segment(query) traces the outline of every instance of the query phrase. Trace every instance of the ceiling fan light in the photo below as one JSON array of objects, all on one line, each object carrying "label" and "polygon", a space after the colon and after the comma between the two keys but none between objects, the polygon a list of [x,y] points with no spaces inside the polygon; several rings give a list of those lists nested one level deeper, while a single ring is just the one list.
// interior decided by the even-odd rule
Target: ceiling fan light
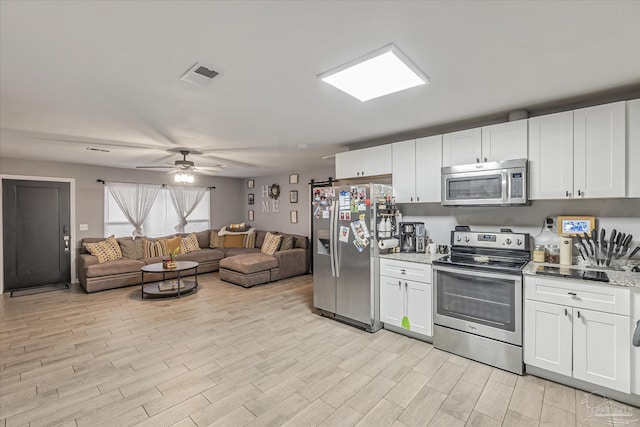
[{"label": "ceiling fan light", "polygon": [[192,172],[188,170],[181,170],[183,171],[179,171],[174,174],[174,181],[177,183],[184,183],[193,184],[194,182],[194,176]]}]

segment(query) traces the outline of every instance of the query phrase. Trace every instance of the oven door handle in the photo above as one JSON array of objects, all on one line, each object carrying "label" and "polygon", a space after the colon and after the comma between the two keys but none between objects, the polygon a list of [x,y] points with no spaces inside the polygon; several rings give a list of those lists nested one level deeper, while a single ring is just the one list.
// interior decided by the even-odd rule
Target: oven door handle
[{"label": "oven door handle", "polygon": [[505,274],[490,272],[482,270],[471,269],[455,268],[442,266],[438,265],[433,265],[433,271],[435,272],[440,271],[463,275],[478,277],[500,279],[513,280],[519,282],[523,280],[521,274]]}]

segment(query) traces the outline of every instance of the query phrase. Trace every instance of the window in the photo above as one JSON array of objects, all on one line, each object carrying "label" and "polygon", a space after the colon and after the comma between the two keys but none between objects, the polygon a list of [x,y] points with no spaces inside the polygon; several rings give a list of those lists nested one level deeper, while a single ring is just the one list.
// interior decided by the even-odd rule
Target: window
[{"label": "window", "polygon": [[[176,233],[175,226],[179,222],[179,218],[172,204],[170,195],[168,190],[164,189],[159,193],[157,198],[149,215],[143,224],[143,234],[149,237],[159,237],[174,234]],[[115,201],[109,190],[105,186],[104,237],[114,235],[118,237],[132,235],[134,228],[128,221]],[[185,228],[185,233],[195,232],[205,230],[210,227],[210,192],[207,191],[201,201],[193,212],[187,217],[188,223]]]}]

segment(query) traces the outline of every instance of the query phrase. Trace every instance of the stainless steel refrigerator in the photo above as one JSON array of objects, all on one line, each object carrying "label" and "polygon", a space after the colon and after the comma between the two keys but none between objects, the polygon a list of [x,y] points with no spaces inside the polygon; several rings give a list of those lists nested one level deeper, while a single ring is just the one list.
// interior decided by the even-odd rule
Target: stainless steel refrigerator
[{"label": "stainless steel refrigerator", "polygon": [[391,186],[379,184],[360,184],[315,189],[312,203],[313,243],[314,307],[318,313],[374,332],[381,328],[379,308],[379,265],[376,232],[377,215],[376,210],[376,200],[381,200],[393,194]]}]

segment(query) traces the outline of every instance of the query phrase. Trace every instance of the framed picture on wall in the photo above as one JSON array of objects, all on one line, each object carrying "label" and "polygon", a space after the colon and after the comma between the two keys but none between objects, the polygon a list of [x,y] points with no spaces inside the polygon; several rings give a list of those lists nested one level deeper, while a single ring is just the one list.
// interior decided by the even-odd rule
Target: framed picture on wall
[{"label": "framed picture on wall", "polygon": [[290,203],[298,203],[298,191],[296,190],[291,190],[290,193]]},{"label": "framed picture on wall", "polygon": [[248,210],[248,220],[250,221],[254,221],[254,210]]},{"label": "framed picture on wall", "polygon": [[299,182],[299,175],[297,174],[290,174],[289,177],[289,183],[292,184],[298,184]]},{"label": "framed picture on wall", "polygon": [[298,212],[299,211],[294,210],[290,211],[290,222],[293,223],[297,223],[298,221]]},{"label": "framed picture on wall", "polygon": [[255,187],[255,181],[254,179],[250,179],[248,180],[247,181],[247,188],[251,189]]},{"label": "framed picture on wall", "polygon": [[248,204],[250,205],[254,205],[255,201],[255,198],[254,193],[250,193],[249,195],[248,193]]}]

